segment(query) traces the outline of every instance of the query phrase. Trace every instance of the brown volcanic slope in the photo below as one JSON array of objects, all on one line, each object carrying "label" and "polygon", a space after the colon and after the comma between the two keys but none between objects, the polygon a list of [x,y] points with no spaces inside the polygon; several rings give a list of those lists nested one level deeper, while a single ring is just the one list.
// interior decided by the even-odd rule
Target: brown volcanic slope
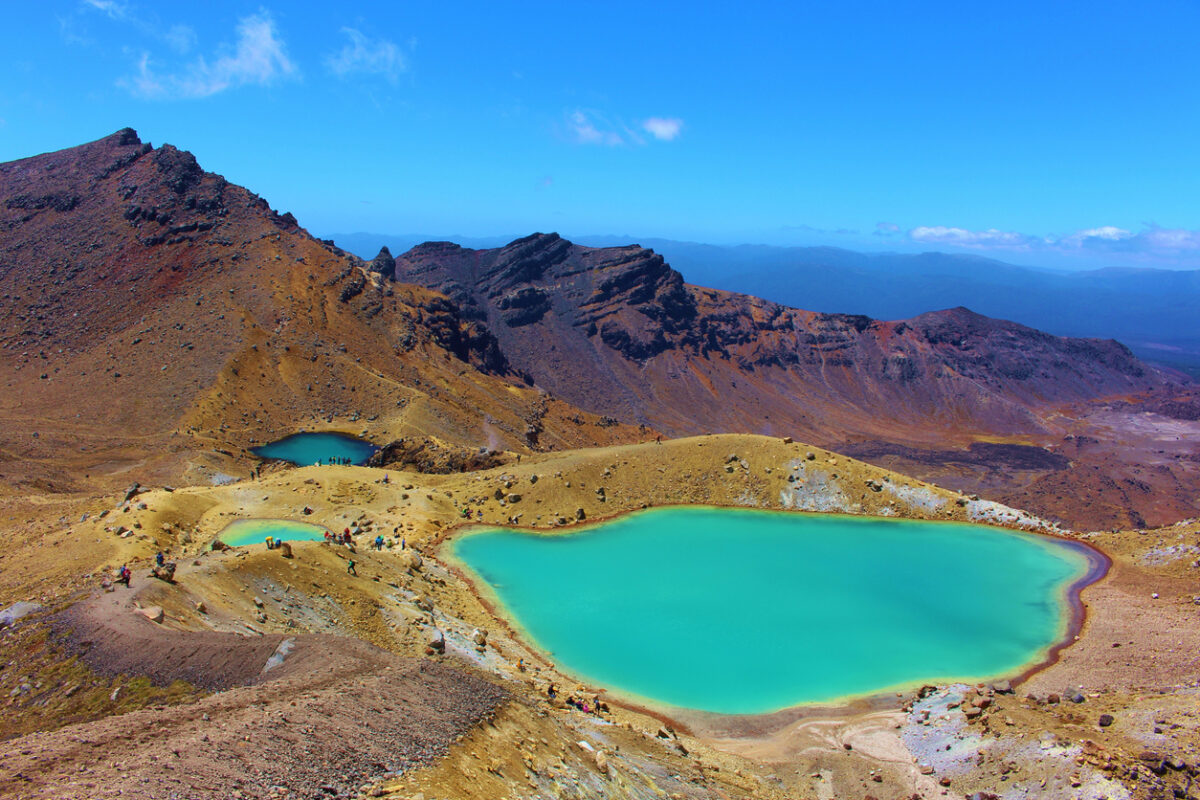
[{"label": "brown volcanic slope", "polygon": [[[1061,476],[1078,462],[1037,449],[1021,458],[1033,464],[1025,471],[993,470],[989,454],[952,464],[941,458],[899,459],[883,442],[919,448],[961,448],[981,438],[1036,446],[1060,441],[1065,431],[1058,409],[1160,389],[1178,380],[1147,367],[1116,341],[1062,338],[958,308],[891,322],[857,316],[796,310],[754,297],[690,286],[654,252],[637,246],[586,249],[551,234],[535,234],[494,250],[471,250],[448,243],[424,243],[396,259],[395,278],[445,292],[466,318],[488,326],[510,364],[556,396],[594,412],[680,434],[727,431],[790,435],[836,448],[858,443],[860,457],[871,457],[874,446],[898,468],[1009,499],[1020,497],[1025,505],[1071,523],[1089,526],[1141,519],[1133,504],[1158,502],[1154,486],[1168,486],[1174,499],[1161,509],[1169,520],[1195,512],[1194,476],[1172,474],[1150,482],[1099,470],[1095,481],[1131,480],[1138,498],[1097,502],[1081,510]],[[1026,484],[1054,476],[1043,491],[1030,491]]]},{"label": "brown volcanic slope", "polygon": [[366,431],[379,440],[422,433],[460,444],[524,445],[528,427],[540,432],[539,446],[579,446],[630,439],[638,432],[606,424],[517,384],[487,331],[462,318],[447,299],[426,289],[381,282],[359,260],[305,233],[290,214],[278,215],[258,196],[200,168],[193,156],[168,145],[152,149],[128,128],[91,144],[0,165],[0,441],[0,485],[65,491],[139,480],[164,480],[197,468],[203,476],[232,464],[215,451],[229,451],[307,426]]}]

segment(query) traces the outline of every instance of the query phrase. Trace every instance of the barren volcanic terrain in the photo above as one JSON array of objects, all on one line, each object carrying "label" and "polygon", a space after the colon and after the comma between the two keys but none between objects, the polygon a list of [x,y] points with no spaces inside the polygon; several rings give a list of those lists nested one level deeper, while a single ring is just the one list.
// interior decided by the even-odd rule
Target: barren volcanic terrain
[{"label": "barren volcanic terrain", "polygon": [[[308,234],[294,220],[170,146],[150,147],[128,128],[91,144],[0,165],[0,714],[0,795],[15,798],[672,798],[1195,797],[1200,760],[1198,588],[1200,572],[1196,392],[1178,376],[1149,368],[1116,341],[1063,339],[957,308],[893,322],[791,309],[749,297],[690,286],[655,253],[636,247],[587,249],[544,234],[480,252],[438,242],[366,262]],[[467,520],[568,535],[573,524],[671,503],[986,523],[1084,541],[1112,558],[1108,574],[1082,591],[1080,628],[1052,662],[1017,684],[916,686],[832,708],[801,707],[749,718],[625,706],[556,665],[479,595],[444,553]],[[382,447],[366,466],[298,466],[256,458],[248,448],[300,430],[354,433]],[[306,520],[350,540],[228,547],[217,540],[228,523],[245,519]],[[746,636],[739,658],[760,658],[760,642]],[[580,580],[620,579],[581,568]],[[123,564],[133,571],[129,586],[115,581]],[[154,574],[158,553],[176,569]]]},{"label": "barren volcanic terrain", "polygon": [[[471,250],[449,243],[426,243],[395,259],[396,280],[416,282],[447,294],[469,319],[489,327],[510,364],[556,396],[594,412],[680,434],[735,431],[794,436],[896,466],[964,490],[984,491],[1080,527],[1161,524],[1196,514],[1197,469],[1189,458],[1198,430],[1187,429],[1183,447],[1175,447],[1178,425],[1168,419],[1123,421],[1110,414],[1102,438],[1095,429],[1097,410],[1114,397],[1127,409],[1162,407],[1187,379],[1148,367],[1117,341],[1058,337],[958,308],[891,323],[858,316],[800,311],[748,296],[690,286],[653,251],[638,247],[588,248],[571,244],[554,234],[536,234],[495,250]],[[1107,496],[1109,500],[1083,504],[1062,501],[1064,484]],[[1126,458],[1155,467],[1146,471],[1124,462]],[[1101,446],[1074,448],[1081,437]]]}]

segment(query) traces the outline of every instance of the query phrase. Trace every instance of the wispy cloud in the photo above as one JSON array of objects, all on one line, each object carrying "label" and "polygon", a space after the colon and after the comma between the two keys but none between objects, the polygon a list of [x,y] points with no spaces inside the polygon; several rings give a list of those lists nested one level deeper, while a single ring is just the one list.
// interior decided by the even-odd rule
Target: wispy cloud
[{"label": "wispy cloud", "polygon": [[642,123],[642,128],[649,133],[656,139],[663,141],[672,141],[679,137],[684,127],[683,119],[675,118],[650,117]]},{"label": "wispy cloud", "polygon": [[89,8],[99,11],[109,16],[110,18],[119,20],[126,19],[129,15],[129,7],[126,3],[118,2],[118,0],[83,0],[82,5]]},{"label": "wispy cloud", "polygon": [[872,235],[889,237],[894,236],[901,231],[901,227],[896,223],[880,221],[876,223],[875,229]]},{"label": "wispy cloud", "polygon": [[626,144],[626,135],[619,129],[598,113],[577,109],[567,115],[567,127],[575,142],[579,144],[594,145],[600,145],[612,147]]},{"label": "wispy cloud", "polygon": [[1108,254],[1146,257],[1151,259],[1200,258],[1200,230],[1168,228],[1149,223],[1137,232],[1116,226],[1105,225],[1079,230],[1069,234],[1040,236],[996,229],[978,230],[941,226],[918,226],[908,231],[909,238],[914,242],[972,249],[1041,252]]},{"label": "wispy cloud", "polygon": [[974,231],[956,227],[934,226],[920,226],[910,230],[909,235],[912,240],[919,242],[966,247],[991,248],[1018,248],[1025,247],[1032,243],[1031,237],[1015,232],[1002,231],[994,228],[981,231]]},{"label": "wispy cloud", "polygon": [[629,125],[619,118],[611,118],[600,112],[589,109],[574,109],[566,113],[566,128],[569,138],[578,144],[614,147],[625,145],[646,145],[648,141],[644,134],[649,133],[655,140],[672,141],[681,134],[684,124],[681,119],[673,118],[651,117],[636,126]]},{"label": "wispy cloud", "polygon": [[[186,54],[194,47],[196,39],[195,31],[189,26],[181,24],[166,26],[158,18],[156,14],[136,11],[131,4],[117,0],[80,0],[79,7],[83,12],[99,12],[116,22],[131,26],[144,36],[163,41],[178,54]],[[66,29],[75,23],[76,14],[72,14],[60,19],[65,35],[72,41],[85,41],[85,39]]]},{"label": "wispy cloud", "polygon": [[178,24],[170,27],[166,32],[162,34],[162,37],[174,51],[180,54],[186,54],[196,45],[196,35],[193,29],[186,25]]},{"label": "wispy cloud", "polygon": [[396,82],[400,73],[404,72],[408,66],[406,57],[399,45],[387,40],[370,38],[357,29],[346,27],[341,30],[350,40],[339,52],[326,56],[325,63],[328,69],[340,78],[353,74],[375,74],[383,76],[392,83]]},{"label": "wispy cloud", "polygon": [[200,57],[178,71],[160,73],[148,52],[139,58],[137,75],[120,82],[135,94],[150,99],[203,98],[244,85],[271,85],[279,79],[297,75],[297,68],[287,55],[285,44],[269,12],[262,11],[238,20],[235,45],[222,47],[213,61]]},{"label": "wispy cloud", "polygon": [[856,229],[846,228],[825,228],[814,226],[807,224],[791,224],[781,226],[779,230],[791,233],[797,232],[802,233],[829,234],[842,236],[847,235],[856,235],[860,232]]}]

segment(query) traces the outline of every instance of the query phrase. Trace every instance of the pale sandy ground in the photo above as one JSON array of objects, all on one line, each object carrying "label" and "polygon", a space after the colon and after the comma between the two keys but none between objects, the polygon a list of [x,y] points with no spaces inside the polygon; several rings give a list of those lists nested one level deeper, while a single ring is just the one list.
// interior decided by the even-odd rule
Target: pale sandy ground
[{"label": "pale sandy ground", "polygon": [[[799,797],[930,797],[986,790],[1015,797],[1054,796],[1144,796],[1182,786],[1197,763],[1196,687],[1200,633],[1191,593],[1200,594],[1192,556],[1145,566],[1145,553],[1196,543],[1199,525],[1105,535],[1092,540],[1116,558],[1111,576],[1083,593],[1089,616],[1078,642],[1011,695],[989,696],[981,713],[968,719],[961,711],[962,688],[948,687],[915,704],[911,693],[839,710],[807,710],[749,724],[711,724],[700,718],[669,723],[620,706],[601,721],[547,699],[547,683],[591,696],[514,636],[437,557],[437,546],[468,508],[485,522],[557,527],[581,510],[589,521],[651,504],[692,503],[838,511],[966,520],[974,516],[1035,528],[1031,518],[813,448],[762,437],[719,436],[535,456],[487,472],[443,477],[390,472],[352,467],[285,468],[227,486],[152,490],[96,520],[114,501],[54,509],[65,523],[30,526],[4,557],[0,588],[8,598],[50,600],[96,584],[95,567],[133,560],[140,572],[158,547],[188,564],[176,587],[153,583],[139,601],[163,606],[169,628],[255,633],[335,633],[359,638],[400,655],[421,655],[434,628],[446,637],[447,659],[496,675],[515,699],[491,723],[473,731],[440,762],[370,790],[402,797],[562,796]],[[198,568],[189,565],[226,523],[245,516],[303,519],[338,530],[355,523],[372,526],[358,541],[401,535],[424,554],[420,568],[399,550],[357,553],[359,579],[345,575],[343,549],[321,544],[298,544],[292,563],[260,547],[202,557]],[[1085,703],[1045,704],[1046,694],[1082,687]],[[1141,759],[1147,750],[1182,761],[1180,770]],[[476,628],[491,632],[482,650],[470,638]],[[1111,728],[1096,725],[1100,712],[1117,717]],[[0,698],[14,681],[0,672]]]}]

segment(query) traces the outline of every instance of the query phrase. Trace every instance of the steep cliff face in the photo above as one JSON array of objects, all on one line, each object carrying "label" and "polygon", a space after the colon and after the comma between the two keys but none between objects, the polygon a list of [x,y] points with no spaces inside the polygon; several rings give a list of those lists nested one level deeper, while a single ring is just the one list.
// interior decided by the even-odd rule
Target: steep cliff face
[{"label": "steep cliff face", "polygon": [[597,412],[643,421],[676,433],[721,430],[794,433],[829,437],[931,423],[979,431],[1006,432],[1036,426],[1031,409],[1144,390],[1159,385],[1162,379],[1117,342],[1058,338],[1014,323],[985,318],[962,308],[925,314],[908,321],[885,322],[862,316],[805,312],[748,296],[690,286],[654,252],[637,246],[599,249],[576,246],[553,234],[535,234],[495,250],[470,250],[447,243],[423,244],[396,259],[395,277],[447,293],[468,317],[488,324],[512,366],[558,396]]}]

